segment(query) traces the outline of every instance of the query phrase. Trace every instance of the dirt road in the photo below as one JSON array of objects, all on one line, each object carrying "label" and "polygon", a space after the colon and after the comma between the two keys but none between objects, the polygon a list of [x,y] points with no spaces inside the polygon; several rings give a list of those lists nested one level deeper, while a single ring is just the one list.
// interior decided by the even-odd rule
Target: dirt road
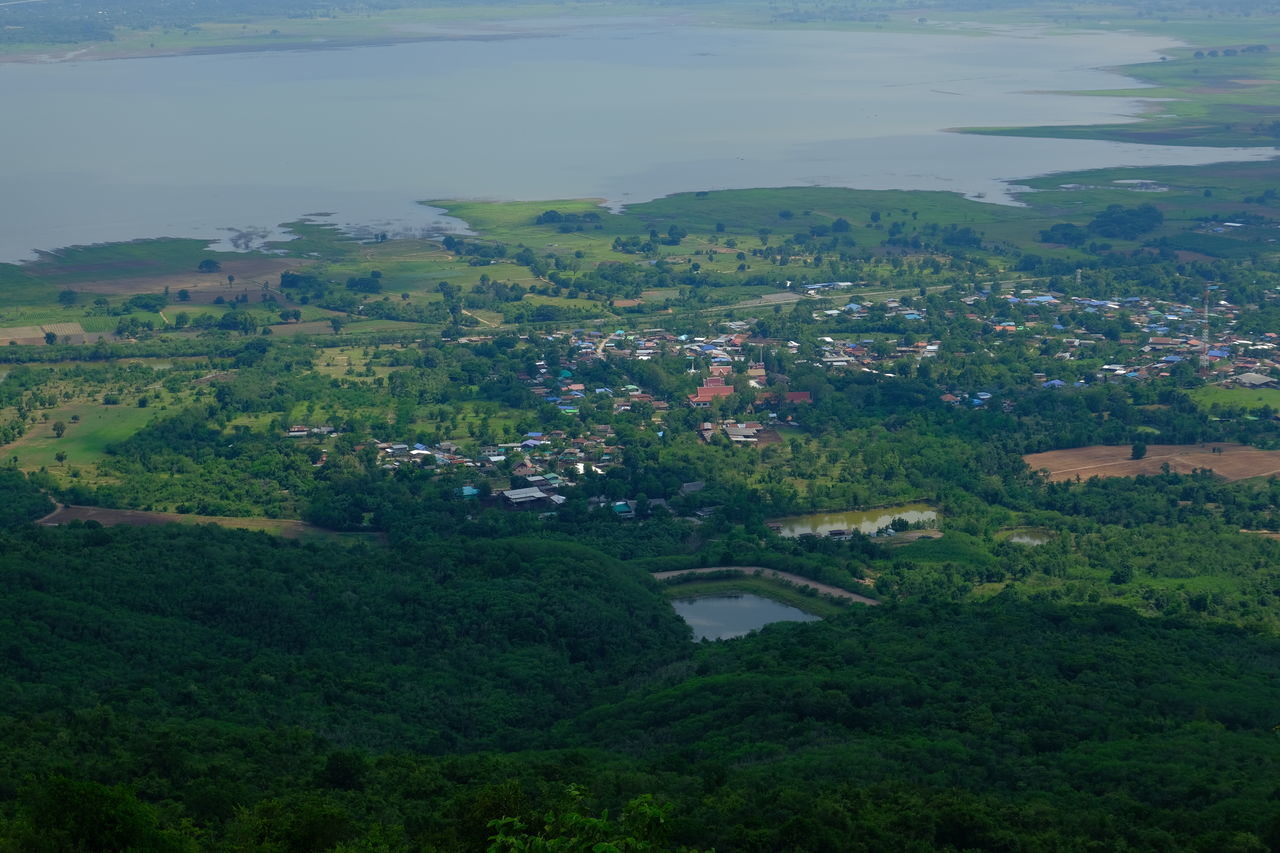
[{"label": "dirt road", "polygon": [[651,575],[657,580],[663,580],[674,577],[688,575],[701,575],[720,572],[735,572],[745,574],[759,574],[764,577],[781,580],[800,586],[808,586],[823,594],[844,600],[856,602],[875,607],[881,603],[877,600],[829,585],[820,583],[797,575],[768,568],[751,566],[720,566],[694,569],[658,572]]}]

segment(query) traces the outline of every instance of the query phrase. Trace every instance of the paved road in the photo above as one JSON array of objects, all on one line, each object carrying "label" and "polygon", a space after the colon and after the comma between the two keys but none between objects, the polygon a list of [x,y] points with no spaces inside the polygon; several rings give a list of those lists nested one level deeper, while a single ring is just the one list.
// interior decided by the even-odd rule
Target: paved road
[{"label": "paved road", "polygon": [[657,581],[684,575],[697,575],[731,571],[746,574],[760,573],[762,576],[786,581],[798,585],[808,586],[825,595],[873,606],[881,604],[877,600],[829,585],[820,583],[797,575],[768,568],[751,566],[721,566],[694,569],[657,572],[652,575]]}]

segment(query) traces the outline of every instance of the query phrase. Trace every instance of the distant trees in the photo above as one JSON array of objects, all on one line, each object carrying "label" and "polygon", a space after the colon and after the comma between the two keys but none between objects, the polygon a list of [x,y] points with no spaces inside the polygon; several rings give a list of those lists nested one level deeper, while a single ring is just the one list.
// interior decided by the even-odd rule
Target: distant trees
[{"label": "distant trees", "polygon": [[208,274],[218,272],[222,269],[219,262],[211,258],[207,258],[200,261],[197,267],[198,272]]},{"label": "distant trees", "polygon": [[1083,245],[1089,237],[1089,233],[1087,229],[1071,223],[1057,223],[1049,228],[1039,232],[1038,240],[1043,243],[1054,243],[1074,247]]},{"label": "distant trees", "polygon": [[1150,203],[1131,208],[1116,204],[1110,205],[1087,225],[1089,233],[1108,238],[1133,239],[1160,226],[1164,220],[1163,214]]},{"label": "distant trees", "polygon": [[564,213],[554,209],[549,209],[534,219],[536,224],[576,225],[583,224],[597,224],[601,218],[599,213],[591,211],[582,214]]}]

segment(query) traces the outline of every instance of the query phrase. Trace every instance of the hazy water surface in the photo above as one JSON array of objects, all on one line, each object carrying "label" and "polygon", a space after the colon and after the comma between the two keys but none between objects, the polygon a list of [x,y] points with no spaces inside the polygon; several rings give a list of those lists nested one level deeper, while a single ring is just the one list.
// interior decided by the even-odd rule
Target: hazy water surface
[{"label": "hazy water surface", "polygon": [[786,604],[752,594],[742,594],[701,597],[673,600],[675,611],[692,627],[695,640],[710,639],[728,639],[741,636],[775,622],[786,621],[817,621],[819,617]]},{"label": "hazy water surface", "polygon": [[520,38],[427,42],[394,46],[31,65],[0,65],[0,113],[8,117],[0,149],[0,261],[63,245],[152,236],[220,236],[226,228],[270,227],[312,212],[333,212],[332,221],[410,233],[432,224],[432,212],[412,202],[429,198],[547,199],[591,196],[623,204],[684,190],[817,184],[877,188],[950,190],[997,200],[1010,180],[1053,171],[1119,165],[1198,163],[1263,156],[1262,152],[972,136],[940,132],[946,127],[1112,121],[1140,110],[1132,100],[1033,94],[1036,90],[1116,88],[1132,82],[1094,68],[1155,57],[1164,40],[1123,34],[1038,37],[1027,33],[985,36],[754,30],[700,27],[644,19],[572,25],[542,22]]}]

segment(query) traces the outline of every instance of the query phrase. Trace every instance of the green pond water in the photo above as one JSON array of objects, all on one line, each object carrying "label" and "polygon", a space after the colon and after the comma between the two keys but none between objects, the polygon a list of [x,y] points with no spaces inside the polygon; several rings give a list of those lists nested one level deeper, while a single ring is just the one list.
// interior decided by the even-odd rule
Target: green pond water
[{"label": "green pond water", "polygon": [[816,513],[772,519],[771,523],[781,525],[780,534],[785,537],[796,537],[804,534],[825,535],[834,530],[858,531],[868,536],[890,525],[895,518],[901,518],[913,523],[933,521],[939,518],[938,512],[927,504],[918,503],[868,510],[856,510]]}]

